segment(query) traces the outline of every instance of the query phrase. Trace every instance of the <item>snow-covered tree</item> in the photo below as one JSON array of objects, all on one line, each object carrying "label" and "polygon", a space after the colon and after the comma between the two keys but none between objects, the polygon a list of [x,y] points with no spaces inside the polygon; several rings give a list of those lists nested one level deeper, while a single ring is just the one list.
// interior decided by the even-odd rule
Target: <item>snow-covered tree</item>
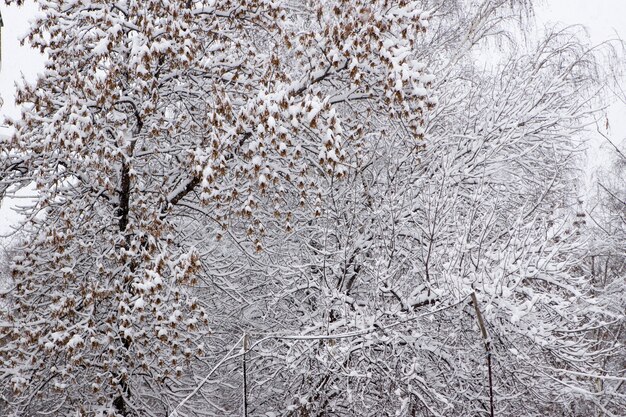
[{"label": "snow-covered tree", "polygon": [[[588,248],[585,260],[584,271],[589,276],[593,294],[596,300],[596,305],[611,314],[605,325],[597,328],[589,329],[587,337],[596,341],[598,377],[595,381],[595,392],[602,393],[607,404],[607,397],[616,399],[623,404],[626,393],[626,388],[623,379],[609,377],[621,374],[626,365],[626,354],[624,354],[624,320],[626,301],[626,194],[626,157],[624,153],[624,141],[617,143],[606,137],[611,146],[610,159],[608,166],[597,171],[594,183],[594,190],[589,201],[579,211],[578,225],[589,235]],[[604,412],[603,407],[589,407],[594,412]]]},{"label": "snow-covered tree", "polygon": [[33,85],[22,85],[18,99],[24,110],[2,155],[0,185],[18,187],[33,182],[40,194],[22,228],[27,240],[12,258],[11,288],[4,296],[13,308],[0,324],[0,380],[8,414],[204,416],[243,415],[287,416],[584,415],[597,411],[616,416],[624,402],[617,360],[607,368],[602,361],[620,356],[614,330],[623,320],[623,313],[600,301],[585,263],[587,232],[578,215],[576,181],[581,132],[595,117],[594,103],[602,81],[596,56],[569,30],[552,32],[532,48],[501,48],[488,70],[475,60],[495,44],[516,39],[514,21],[526,26],[533,11],[529,1],[402,0],[240,1],[79,1],[46,1],[27,39],[50,56],[46,71]]},{"label": "snow-covered tree", "polygon": [[[446,77],[435,83],[441,102],[426,124],[426,141],[417,148],[401,127],[381,117],[375,123],[385,127],[386,135],[371,135],[353,145],[351,167],[343,181],[321,176],[324,191],[316,220],[296,214],[286,238],[279,227],[265,220],[264,251],[258,255],[247,249],[236,262],[229,256],[206,273],[214,282],[207,285],[227,298],[220,321],[229,327],[224,338],[234,344],[245,331],[253,340],[247,370],[249,404],[253,413],[287,415],[477,415],[490,414],[490,384],[496,413],[587,415],[593,409],[615,414],[625,399],[618,393],[598,393],[597,381],[621,381],[617,367],[605,373],[600,358],[620,355],[614,334],[599,351],[597,335],[588,333],[592,327],[607,328],[623,318],[609,309],[598,308],[589,277],[582,271],[586,245],[577,210],[577,178],[582,132],[594,119],[593,105],[601,80],[595,55],[569,30],[553,32],[527,53],[518,52],[491,71],[479,71],[471,60],[473,40],[460,52],[445,42],[437,43],[443,34],[427,32],[421,48],[433,55],[431,67]],[[224,384],[205,388],[208,397],[217,399],[213,407],[241,405],[241,364],[233,361],[215,380]],[[501,31],[507,3],[480,10],[475,20],[443,27],[458,35],[472,27],[487,36]],[[235,248],[246,239],[231,229],[223,245]],[[481,313],[488,339],[483,337],[477,311]],[[486,355],[491,357],[491,380],[487,368]],[[434,12],[432,23],[443,17]]]},{"label": "snow-covered tree", "polygon": [[[96,415],[168,415],[194,385],[196,372],[215,359],[207,353],[216,342],[208,328],[211,300],[198,300],[193,293],[202,265],[199,246],[216,235],[189,240],[180,231],[189,226],[188,210],[206,211],[224,229],[242,217],[251,235],[262,235],[263,226],[256,214],[259,206],[271,207],[287,226],[293,208],[314,200],[311,171],[320,170],[339,180],[349,168],[342,142],[359,139],[380,130],[372,118],[356,118],[362,111],[400,123],[420,141],[425,110],[434,104],[428,100],[431,77],[415,58],[414,45],[426,26],[426,15],[416,3],[379,1],[274,2],[261,0],[239,1],[126,1],[112,3],[107,1],[40,1],[41,12],[26,39],[48,55],[45,73],[34,83],[21,86],[16,101],[24,107],[21,119],[13,122],[16,134],[3,144],[11,148],[8,155],[18,155],[39,195],[22,230],[29,236],[20,256],[13,257],[12,312],[1,324],[2,337],[9,341],[0,348],[2,386],[10,390],[10,411],[17,414]],[[295,189],[300,198],[288,201],[284,195]],[[254,239],[255,250],[261,250],[261,240]]]}]

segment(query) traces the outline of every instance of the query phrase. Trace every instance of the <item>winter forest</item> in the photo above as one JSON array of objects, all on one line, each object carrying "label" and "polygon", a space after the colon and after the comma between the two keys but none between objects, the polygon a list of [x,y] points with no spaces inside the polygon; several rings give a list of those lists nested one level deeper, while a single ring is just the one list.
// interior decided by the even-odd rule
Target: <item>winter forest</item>
[{"label": "winter forest", "polygon": [[0,261],[0,416],[241,417],[406,416],[623,416],[626,409],[626,162],[624,143],[611,138],[612,154],[583,199],[581,166],[589,133],[605,122],[609,98],[626,102],[624,45],[618,41],[593,46],[570,27],[550,30],[537,39],[527,37],[534,18],[533,0],[38,0],[39,10],[24,41],[46,54],[45,71],[33,82],[20,82],[16,101],[22,116],[7,121],[13,133],[0,139],[0,200],[30,187],[38,197],[20,208],[23,217]]}]

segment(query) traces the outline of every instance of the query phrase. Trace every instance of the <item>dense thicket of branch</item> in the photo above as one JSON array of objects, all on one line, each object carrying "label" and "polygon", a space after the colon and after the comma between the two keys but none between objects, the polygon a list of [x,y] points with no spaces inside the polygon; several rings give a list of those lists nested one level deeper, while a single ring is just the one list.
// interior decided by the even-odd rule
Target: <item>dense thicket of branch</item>
[{"label": "dense thicket of branch", "polygon": [[[615,306],[622,269],[598,286],[598,266],[588,264],[590,231],[578,202],[577,177],[582,132],[594,120],[603,78],[599,57],[568,30],[553,32],[532,47],[499,49],[500,60],[488,70],[479,70],[475,55],[489,50],[488,40],[515,39],[513,21],[526,25],[533,11],[529,1],[284,1],[119,1],[45,1],[28,39],[50,56],[46,71],[34,84],[21,86],[18,101],[25,109],[0,158],[0,187],[35,185],[39,194],[21,228],[25,241],[12,257],[10,284],[3,297],[12,309],[0,316],[0,406],[14,415],[218,416],[243,414],[271,416],[430,416],[489,415],[491,388],[496,415],[617,415],[625,402],[619,340],[625,313]],[[485,345],[490,356],[492,382],[488,376]]]}]

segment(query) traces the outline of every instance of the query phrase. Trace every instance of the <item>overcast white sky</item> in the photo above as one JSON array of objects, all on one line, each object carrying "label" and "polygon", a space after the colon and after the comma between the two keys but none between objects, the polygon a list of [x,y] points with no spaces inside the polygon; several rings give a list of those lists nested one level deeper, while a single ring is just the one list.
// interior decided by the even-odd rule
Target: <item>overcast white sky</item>
[{"label": "overcast white sky", "polygon": [[[610,39],[619,38],[626,42],[626,0],[543,0],[543,4],[536,10],[537,19],[539,24],[581,24],[585,26],[592,44],[598,44]],[[610,128],[601,130],[616,144],[623,144],[626,137],[626,103],[617,100],[608,110],[607,115]],[[592,171],[596,168],[606,164],[608,160],[607,153],[611,146],[606,140],[599,135],[590,138],[588,154],[588,171]],[[622,61],[624,66],[621,71],[626,73],[626,61]],[[626,84],[621,87],[626,91]]]},{"label": "overcast white sky", "polygon": [[[22,75],[31,81],[43,67],[44,58],[35,51],[19,45],[18,38],[26,32],[29,19],[37,12],[32,0],[20,8],[6,6],[3,1],[0,5],[5,26],[2,35],[2,66],[0,70],[0,95],[5,103],[0,109],[0,134],[8,132],[2,125],[3,117],[19,117],[19,112],[13,104],[14,96],[14,84]],[[583,24],[587,29],[592,43],[598,43],[617,37],[626,40],[626,0],[544,0],[535,11],[538,25],[561,23],[568,24]],[[611,107],[608,117],[611,127],[608,135],[617,142],[626,137],[626,103],[617,103]],[[10,232],[10,225],[15,222],[15,216],[9,208],[10,202],[0,203],[0,235]],[[603,146],[603,140],[595,139],[590,142],[590,160],[596,165],[603,163],[602,151],[597,148]]]}]

